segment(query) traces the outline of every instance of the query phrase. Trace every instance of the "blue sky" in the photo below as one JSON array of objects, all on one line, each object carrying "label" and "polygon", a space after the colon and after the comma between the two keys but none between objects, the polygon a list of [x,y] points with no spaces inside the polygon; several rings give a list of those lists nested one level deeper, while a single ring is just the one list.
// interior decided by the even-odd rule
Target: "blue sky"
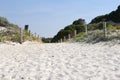
[{"label": "blue sky", "polygon": [[78,19],[81,18],[85,19],[88,24],[91,20],[92,19],[97,16],[100,15],[106,14],[112,11],[117,9],[118,5],[120,5],[120,0],[0,0],[0,16],[6,17],[10,22],[17,24],[21,27],[24,27],[25,24],[29,24],[30,29],[34,34],[35,32],[38,34],[42,37],[52,37],[61,29],[70,24],[72,24],[73,21]]}]

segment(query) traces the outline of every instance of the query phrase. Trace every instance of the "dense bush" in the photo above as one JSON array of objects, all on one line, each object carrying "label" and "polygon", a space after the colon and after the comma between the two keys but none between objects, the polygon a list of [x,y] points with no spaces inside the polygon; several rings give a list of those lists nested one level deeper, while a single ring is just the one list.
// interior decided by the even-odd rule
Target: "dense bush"
[{"label": "dense bush", "polygon": [[0,17],[0,26],[5,26],[9,25],[9,21],[5,18],[4,17]]},{"label": "dense bush", "polygon": [[42,41],[45,43],[50,43],[52,39],[53,38],[48,38],[42,37]]},{"label": "dense bush", "polygon": [[[90,23],[91,24],[86,25],[88,26],[88,31],[103,31],[103,29],[104,23],[102,22],[107,22],[107,30],[111,30],[120,29],[120,26],[118,26],[118,23],[120,23],[120,6],[118,6],[117,10],[113,11],[112,12],[108,14],[95,17]],[[76,37],[82,37],[80,36],[84,35],[85,29],[84,25],[85,27],[85,20],[83,19],[79,19],[74,21],[73,22],[72,24],[67,26],[63,29],[61,30],[53,37],[52,42],[56,42],[62,38],[63,39],[65,35],[67,39],[68,38],[68,34],[71,34],[71,37],[75,36],[74,35],[74,30],[78,31],[77,32],[77,34],[80,34]],[[97,34],[96,32],[94,33],[97,35],[93,35],[90,39],[92,40],[96,40],[99,36],[101,37],[97,40],[99,40],[103,39],[103,35],[102,37],[101,32]],[[93,34],[92,32],[91,35]]]},{"label": "dense bush", "polygon": [[84,31],[84,27],[85,21],[84,19],[79,19],[75,21],[74,20],[73,24],[67,26],[63,29],[62,29],[53,37],[52,42],[56,42],[61,39],[64,39],[64,37],[68,38],[68,34],[70,34],[72,38],[74,36],[74,32],[76,29],[77,33],[83,32]]},{"label": "dense bush", "polygon": [[98,23],[102,21],[111,21],[116,23],[120,23],[120,6],[118,6],[117,10],[113,11],[110,13],[105,15],[99,16],[98,16],[91,21],[92,25],[94,23]]},{"label": "dense bush", "polygon": [[[0,17],[0,28],[1,26],[5,28],[6,29],[3,31],[4,30],[0,31],[0,42],[3,41],[7,41],[20,42],[20,27],[17,25],[9,22],[6,18],[2,17]],[[22,39],[23,37],[23,41],[30,40],[40,40],[40,39],[36,37],[31,34],[29,34],[29,32],[25,30],[22,30],[23,33],[22,37],[23,35]],[[31,35],[31,36],[30,37],[30,35]]]},{"label": "dense bush", "polygon": [[73,25],[84,25],[85,24],[85,20],[83,19],[77,19],[79,20],[75,20],[73,23]]}]

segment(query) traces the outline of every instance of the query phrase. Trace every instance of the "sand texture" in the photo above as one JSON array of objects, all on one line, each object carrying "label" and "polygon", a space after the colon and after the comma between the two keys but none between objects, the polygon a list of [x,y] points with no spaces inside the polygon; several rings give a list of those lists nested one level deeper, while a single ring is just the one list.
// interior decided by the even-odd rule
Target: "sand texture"
[{"label": "sand texture", "polygon": [[21,44],[23,45],[17,44],[0,44],[0,80],[120,80],[120,46],[119,44],[115,45],[107,45],[99,43],[95,44],[71,43],[60,43],[46,44],[42,44],[26,42],[27,43]]}]

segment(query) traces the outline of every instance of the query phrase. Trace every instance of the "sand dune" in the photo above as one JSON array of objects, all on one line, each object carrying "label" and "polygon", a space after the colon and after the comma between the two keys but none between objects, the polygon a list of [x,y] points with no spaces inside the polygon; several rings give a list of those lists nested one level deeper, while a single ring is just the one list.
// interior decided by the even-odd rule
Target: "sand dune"
[{"label": "sand dune", "polygon": [[21,44],[23,45],[17,44],[0,44],[0,80],[120,80],[120,46],[119,44],[115,45],[107,45],[100,43],[95,44],[71,43],[64,43],[42,44],[26,42],[27,43]]}]

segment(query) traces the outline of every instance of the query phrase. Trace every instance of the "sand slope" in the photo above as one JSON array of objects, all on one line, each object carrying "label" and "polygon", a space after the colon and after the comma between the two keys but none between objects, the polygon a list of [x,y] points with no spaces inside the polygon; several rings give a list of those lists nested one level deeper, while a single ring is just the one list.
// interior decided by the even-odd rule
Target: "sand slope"
[{"label": "sand slope", "polygon": [[21,45],[19,44],[0,44],[0,80],[120,80],[120,45],[115,45],[109,46],[111,45],[105,45],[100,43],[96,44],[86,44],[72,43],[68,43],[48,44],[44,44],[30,43],[28,42]]}]

